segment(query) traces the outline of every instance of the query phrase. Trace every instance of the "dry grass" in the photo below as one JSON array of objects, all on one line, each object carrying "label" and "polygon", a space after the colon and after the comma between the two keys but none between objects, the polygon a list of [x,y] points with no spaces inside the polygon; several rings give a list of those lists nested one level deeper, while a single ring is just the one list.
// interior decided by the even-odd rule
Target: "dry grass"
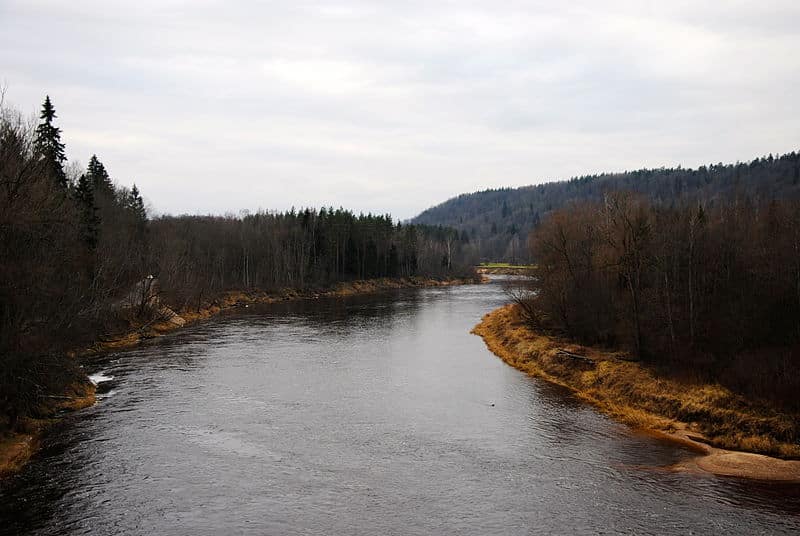
[{"label": "dry grass", "polygon": [[87,380],[82,382],[76,382],[66,386],[62,394],[57,397],[45,399],[37,409],[40,418],[22,418],[17,431],[0,436],[0,478],[10,475],[19,471],[38,450],[41,437],[48,425],[52,423],[57,414],[64,411],[75,411],[95,404],[95,387]]},{"label": "dry grass", "polygon": [[20,470],[36,451],[39,443],[38,438],[38,434],[30,434],[16,433],[0,438],[0,478],[6,476],[10,475]]},{"label": "dry grass", "polygon": [[536,265],[522,265],[507,263],[502,263],[498,262],[494,263],[485,262],[480,264],[477,268],[489,268],[487,269],[496,268],[501,268],[524,269],[534,269]]},{"label": "dry grass", "polygon": [[[619,360],[615,354],[594,348],[582,347],[531,331],[521,319],[518,307],[512,304],[489,313],[472,331],[482,337],[491,351],[517,369],[571,389],[582,399],[591,403],[614,418],[635,427],[667,431],[684,429],[718,447],[765,454],[787,458],[800,458],[800,445],[798,441],[799,415],[779,411],[767,405],[748,400],[715,383],[690,383],[660,376],[640,363]],[[595,367],[579,366],[557,354],[560,348],[596,359]]]},{"label": "dry grass", "polygon": [[502,263],[485,263],[476,267],[476,271],[480,274],[495,275],[532,275],[536,269],[536,265],[514,265]]}]

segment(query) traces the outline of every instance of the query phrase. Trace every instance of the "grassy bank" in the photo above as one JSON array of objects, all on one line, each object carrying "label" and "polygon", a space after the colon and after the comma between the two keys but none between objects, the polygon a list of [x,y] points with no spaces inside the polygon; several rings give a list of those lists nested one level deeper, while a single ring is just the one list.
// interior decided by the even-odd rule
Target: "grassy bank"
[{"label": "grassy bank", "polygon": [[507,263],[483,263],[474,268],[479,274],[494,275],[531,275],[535,269],[535,265],[518,265]]},{"label": "grassy bank", "polygon": [[[284,289],[276,292],[252,291],[229,291],[196,307],[181,309],[165,318],[155,322],[143,322],[122,333],[110,335],[83,350],[74,352],[63,358],[70,360],[70,369],[81,356],[118,350],[134,346],[145,340],[172,332],[194,322],[209,318],[225,310],[249,305],[273,303],[282,301],[360,295],[405,288],[445,286],[479,283],[483,279],[470,277],[462,278],[440,279],[425,277],[409,277],[405,278],[387,278],[342,282],[325,289],[299,291],[294,289]],[[44,397],[36,410],[37,418],[22,417],[14,431],[0,432],[0,477],[8,476],[19,471],[37,451],[43,434],[51,423],[64,413],[93,405],[95,401],[95,390],[89,379],[82,376],[65,377],[65,385],[61,394]]]},{"label": "grassy bank", "polygon": [[[695,464],[697,468],[714,473],[748,477],[787,480],[800,480],[800,461],[786,461],[759,455],[766,455],[784,458],[800,458],[798,439],[799,415],[781,412],[765,404],[746,399],[718,384],[700,383],[663,377],[641,363],[625,361],[623,355],[599,349],[580,346],[549,336],[533,332],[523,320],[518,306],[511,304],[487,314],[472,332],[482,337],[490,350],[510,365],[529,374],[569,388],[578,396],[614,418],[634,427],[659,431],[669,437],[685,443],[707,456]],[[727,451],[733,449],[755,454]]]},{"label": "grassy bank", "polygon": [[65,412],[69,412],[89,407],[95,403],[95,387],[87,378],[77,378],[67,384],[60,395],[51,395],[43,398],[37,408],[35,417],[22,417],[13,432],[8,431],[0,435],[0,478],[13,474],[20,470],[37,451],[44,431]]}]

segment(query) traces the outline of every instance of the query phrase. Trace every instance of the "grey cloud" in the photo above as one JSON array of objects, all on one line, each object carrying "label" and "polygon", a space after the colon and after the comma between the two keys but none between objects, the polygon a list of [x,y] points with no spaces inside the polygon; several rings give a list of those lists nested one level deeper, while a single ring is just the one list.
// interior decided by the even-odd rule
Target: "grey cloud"
[{"label": "grey cloud", "polygon": [[169,212],[216,212],[326,204],[407,217],[454,194],[481,188],[532,183],[584,173],[639,167],[737,160],[795,148],[800,128],[792,93],[800,81],[799,6],[784,0],[712,2],[575,1],[566,5],[538,1],[390,2],[386,1],[286,2],[147,1],[112,6],[100,1],[58,3],[8,0],[0,5],[0,79],[9,83],[8,99],[28,111],[36,110],[46,91],[55,99],[70,158],[85,161],[96,152],[120,182],[136,181],[158,210]]}]

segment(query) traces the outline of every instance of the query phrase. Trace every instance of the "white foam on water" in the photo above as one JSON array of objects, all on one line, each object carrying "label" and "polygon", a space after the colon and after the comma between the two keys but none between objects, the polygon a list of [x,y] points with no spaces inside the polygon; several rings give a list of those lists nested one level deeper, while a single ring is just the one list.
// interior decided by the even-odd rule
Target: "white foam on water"
[{"label": "white foam on water", "polygon": [[89,376],[89,380],[96,386],[102,383],[110,381],[114,379],[114,376],[108,376],[103,373],[104,372],[100,372]]}]

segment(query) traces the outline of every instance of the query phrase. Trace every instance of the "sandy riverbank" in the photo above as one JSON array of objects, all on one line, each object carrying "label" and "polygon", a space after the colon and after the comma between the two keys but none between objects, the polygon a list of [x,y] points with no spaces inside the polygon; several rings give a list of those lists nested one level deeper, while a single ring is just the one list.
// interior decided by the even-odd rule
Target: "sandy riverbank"
[{"label": "sandy riverbank", "polygon": [[481,336],[490,350],[510,365],[526,373],[569,388],[580,398],[594,405],[614,418],[639,429],[651,430],[660,437],[681,443],[697,453],[698,457],[671,468],[682,471],[705,472],[721,475],[768,480],[800,482],[800,461],[791,458],[800,458],[800,446],[796,440],[798,416],[780,412],[770,407],[747,400],[718,384],[689,383],[659,376],[640,363],[623,360],[624,355],[599,349],[584,347],[534,332],[523,322],[518,306],[511,304],[491,312],[474,328],[473,333]]}]

